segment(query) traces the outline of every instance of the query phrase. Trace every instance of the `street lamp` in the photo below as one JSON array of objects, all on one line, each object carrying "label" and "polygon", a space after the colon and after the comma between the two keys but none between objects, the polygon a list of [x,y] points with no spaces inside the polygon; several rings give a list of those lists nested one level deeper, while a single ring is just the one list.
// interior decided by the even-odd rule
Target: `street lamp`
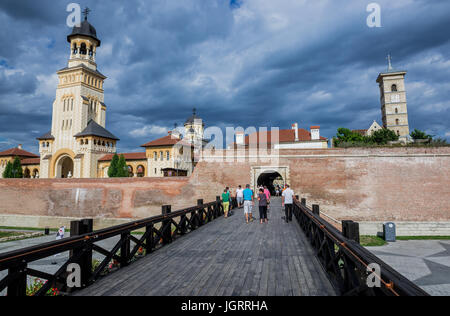
[{"label": "street lamp", "polygon": [[177,177],[179,176],[179,169],[180,161],[178,157],[175,161],[175,162]]}]

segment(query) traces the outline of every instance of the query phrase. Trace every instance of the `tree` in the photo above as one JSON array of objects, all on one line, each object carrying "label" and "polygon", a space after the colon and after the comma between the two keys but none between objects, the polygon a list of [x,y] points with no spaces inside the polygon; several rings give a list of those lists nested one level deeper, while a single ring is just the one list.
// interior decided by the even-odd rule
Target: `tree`
[{"label": "tree", "polygon": [[117,177],[127,177],[129,176],[128,167],[126,163],[125,157],[122,155],[121,154],[118,162],[117,173]]},{"label": "tree", "polygon": [[416,129],[410,133],[410,136],[415,140],[425,140],[427,139],[431,140],[432,138],[432,136],[428,135],[424,132],[417,129]]},{"label": "tree", "polygon": [[114,155],[111,162],[110,166],[108,170],[108,176],[111,178],[118,177],[118,170],[119,156],[116,154],[114,154]]},{"label": "tree", "polygon": [[387,129],[383,128],[383,129],[375,131],[372,135],[371,137],[372,141],[380,145],[384,145],[388,143],[390,141],[398,141],[399,137],[395,132],[389,129]]},{"label": "tree", "polygon": [[12,178],[23,178],[23,172],[20,159],[17,157],[16,156],[12,165]]},{"label": "tree", "polygon": [[365,137],[358,133],[353,132],[350,130],[346,128],[340,128],[336,131],[338,132],[336,136],[333,140],[335,145],[338,146],[343,143],[348,143],[363,142],[365,141]]},{"label": "tree", "polygon": [[9,160],[8,162],[3,173],[3,178],[10,178],[14,177],[12,175],[12,170],[13,166],[11,162]]}]

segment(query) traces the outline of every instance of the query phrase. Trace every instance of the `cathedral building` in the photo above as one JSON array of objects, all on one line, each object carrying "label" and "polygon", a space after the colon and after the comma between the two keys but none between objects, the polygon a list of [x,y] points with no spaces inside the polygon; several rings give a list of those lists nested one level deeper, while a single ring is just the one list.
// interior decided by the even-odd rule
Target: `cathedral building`
[{"label": "cathedral building", "polygon": [[53,105],[51,130],[39,138],[40,164],[40,178],[93,178],[97,176],[98,160],[106,154],[116,153],[116,143],[119,139],[106,129],[106,113],[107,107],[104,101],[104,94],[103,85],[106,78],[97,68],[96,59],[96,53],[101,44],[95,29],[88,21],[86,17],[79,27],[75,26],[72,32],[67,38],[70,51],[68,65],[57,72],[59,80]]},{"label": "cathedral building", "polygon": [[[96,30],[88,21],[86,13],[83,23],[73,28],[72,33],[67,36],[70,52],[67,66],[57,72],[59,81],[53,106],[51,130],[38,138],[40,156],[24,151],[20,146],[0,153],[0,170],[1,174],[8,163],[18,156],[21,160],[25,178],[103,178],[108,176],[108,168],[115,153],[119,138],[106,129],[106,115],[107,107],[105,103],[103,86],[106,78],[98,69],[96,61],[96,54],[101,45],[101,41],[97,36]],[[168,136],[144,144],[145,152],[124,153],[130,177],[188,176],[192,173],[194,166],[193,156],[195,147],[204,145],[204,124],[194,108],[194,112],[184,125],[184,139],[177,129],[170,131]]]}]

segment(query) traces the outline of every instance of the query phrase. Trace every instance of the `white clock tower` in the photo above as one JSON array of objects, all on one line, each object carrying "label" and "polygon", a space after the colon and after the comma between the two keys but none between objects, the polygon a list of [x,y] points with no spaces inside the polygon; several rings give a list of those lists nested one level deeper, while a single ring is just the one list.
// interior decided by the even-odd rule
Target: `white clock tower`
[{"label": "white clock tower", "polygon": [[383,123],[383,127],[394,131],[399,136],[400,140],[407,142],[409,139],[409,128],[406,93],[405,80],[406,71],[397,71],[392,68],[391,57],[392,56],[388,55],[388,72],[380,73],[377,80],[380,88],[380,96],[382,116]]}]

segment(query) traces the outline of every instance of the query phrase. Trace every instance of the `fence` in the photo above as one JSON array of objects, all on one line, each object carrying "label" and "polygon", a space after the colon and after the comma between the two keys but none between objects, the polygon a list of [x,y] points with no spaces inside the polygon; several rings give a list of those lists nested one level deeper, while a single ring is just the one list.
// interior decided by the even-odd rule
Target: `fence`
[{"label": "fence", "polygon": [[[322,266],[328,275],[330,280],[340,295],[349,296],[428,296],[428,294],[359,244],[359,234],[358,223],[347,221],[342,222],[343,229],[342,233],[326,221],[320,217],[320,210],[318,205],[313,205],[311,209],[306,206],[306,200],[302,199],[300,203],[298,199],[294,204],[294,214],[300,226],[311,243]],[[368,278],[373,279],[375,286],[369,286]],[[374,264],[379,267],[379,271],[373,271]]]},{"label": "fence", "polygon": [[[197,206],[173,212],[170,205],[162,206],[162,215],[136,221],[92,232],[92,220],[84,220],[71,223],[71,237],[64,239],[6,253],[0,255],[0,271],[7,270],[7,275],[0,282],[0,293],[7,288],[7,296],[26,296],[28,277],[33,277],[46,280],[45,284],[36,292],[34,296],[45,296],[51,288],[56,288],[62,294],[75,290],[67,287],[67,269],[71,263],[75,263],[79,265],[81,273],[81,287],[85,287],[91,284],[101,277],[111,262],[115,262],[118,269],[128,265],[139,257],[150,254],[156,250],[172,242],[177,238],[186,234],[202,226],[223,215],[223,207],[219,196],[215,201],[204,205],[203,200],[198,200]],[[50,258],[55,255],[69,252],[68,258],[55,274],[51,274],[30,268],[29,264],[41,259]],[[121,238],[110,251],[101,247],[97,242],[119,236]],[[98,265],[93,267],[92,257],[94,251],[105,257]],[[146,230],[139,239],[136,234],[131,234],[139,230]]]}]

